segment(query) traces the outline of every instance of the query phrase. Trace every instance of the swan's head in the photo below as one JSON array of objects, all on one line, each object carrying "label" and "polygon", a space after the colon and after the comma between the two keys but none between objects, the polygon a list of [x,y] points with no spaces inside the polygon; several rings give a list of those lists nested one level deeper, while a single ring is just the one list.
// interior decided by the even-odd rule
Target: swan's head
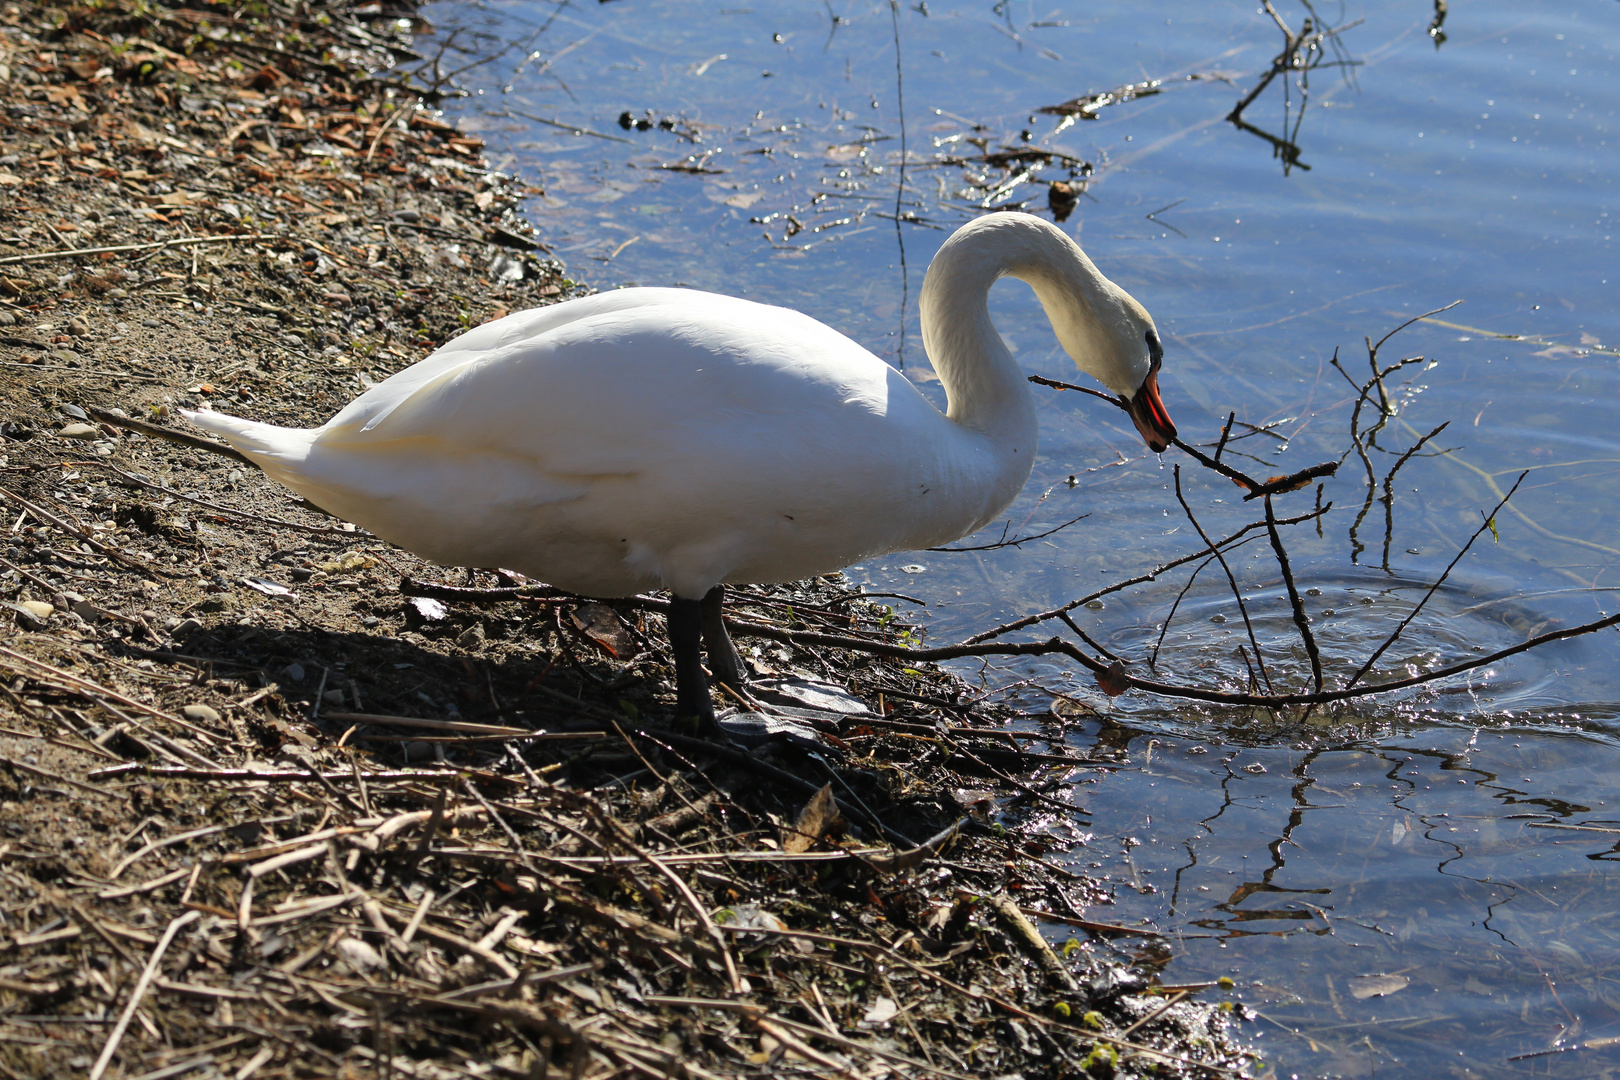
[{"label": "swan's head", "polygon": [[1148,447],[1162,453],[1176,436],[1176,429],[1161,399],[1157,377],[1163,361],[1163,348],[1152,317],[1139,302],[1098,272],[1077,246],[1073,249],[1084,263],[1065,304],[1051,303],[1046,295],[1041,296],[1062,346],[1079,367],[1117,395]]},{"label": "swan's head", "polygon": [[[956,355],[964,340],[991,341],[990,351],[1000,344],[989,321],[985,298],[996,278],[1017,277],[1033,287],[1063,348],[1079,367],[1118,396],[1147,445],[1157,453],[1166,449],[1177,433],[1159,394],[1158,377],[1164,351],[1151,315],[1133,297],[1102,274],[1071,236],[1051,223],[1030,214],[1004,211],[987,214],[965,224],[944,243],[931,264],[920,296],[924,342],[948,389],[961,376]],[[960,415],[953,403],[951,416]]]},{"label": "swan's head", "polygon": [[1151,316],[1136,300],[1115,286],[1120,298],[1122,310],[1114,320],[1113,332],[1107,336],[1114,338],[1116,351],[1107,361],[1107,378],[1101,371],[1092,374],[1118,395],[1147,445],[1155,452],[1163,452],[1176,436],[1176,429],[1163,403],[1158,386],[1158,374],[1163,362],[1162,344]]}]

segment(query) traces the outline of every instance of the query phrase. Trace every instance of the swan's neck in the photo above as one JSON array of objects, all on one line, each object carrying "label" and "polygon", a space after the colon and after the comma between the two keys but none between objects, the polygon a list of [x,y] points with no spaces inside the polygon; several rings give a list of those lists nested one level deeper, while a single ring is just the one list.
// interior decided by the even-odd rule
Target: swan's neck
[{"label": "swan's neck", "polygon": [[924,346],[946,393],[948,418],[966,428],[1000,441],[1008,438],[1033,445],[1036,422],[1033,398],[1026,379],[992,322],[987,304],[990,287],[1008,270],[986,259],[936,258],[928,272],[919,301]]},{"label": "swan's neck", "polygon": [[1038,296],[1060,341],[1082,367],[1100,374],[1090,360],[1102,343],[1101,313],[1117,305],[1117,288],[1107,281],[1073,241],[1045,222],[1025,214],[990,214],[956,233],[939,251],[931,264],[919,300],[924,344],[947,394],[949,419],[997,439],[1009,438],[1034,444],[1035,411],[1027,380],[992,323],[988,308],[989,289],[1003,276],[1017,277],[1029,284]]}]

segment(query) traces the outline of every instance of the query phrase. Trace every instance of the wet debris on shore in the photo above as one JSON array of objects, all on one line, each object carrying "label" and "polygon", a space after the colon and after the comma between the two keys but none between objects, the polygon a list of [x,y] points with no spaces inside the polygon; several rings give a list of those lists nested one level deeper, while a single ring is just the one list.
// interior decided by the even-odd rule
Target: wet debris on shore
[{"label": "wet debris on shore", "polygon": [[[413,49],[410,14],[376,4],[0,5],[0,506],[0,929],[0,1076],[182,1077],[387,1076],[1209,1076],[1255,1070],[1234,1036],[1230,988],[1159,985],[1153,974],[1166,956],[1149,931],[1097,918],[1107,892],[1058,863],[1047,804],[1071,799],[1064,781],[1108,765],[1074,756],[1054,715],[1048,728],[1018,729],[941,670],[744,637],[754,668],[793,722],[760,726],[736,718],[728,747],[667,729],[672,681],[658,603],[590,604],[501,577],[432,568],[293,498],[241,465],[102,424],[87,406],[165,422],[175,408],[215,402],[276,423],[311,424],[467,327],[576,290],[517,212],[526,188],[487,166],[479,143],[442,122],[386,64]],[[899,640],[904,620],[835,579],[737,593],[736,611],[756,625]]]}]

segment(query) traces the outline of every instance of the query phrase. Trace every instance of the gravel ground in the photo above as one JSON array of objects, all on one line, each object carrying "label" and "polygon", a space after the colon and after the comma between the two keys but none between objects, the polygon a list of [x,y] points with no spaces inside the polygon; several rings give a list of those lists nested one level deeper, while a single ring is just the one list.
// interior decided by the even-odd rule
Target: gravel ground
[{"label": "gravel ground", "polygon": [[[516,210],[528,189],[485,169],[478,142],[447,127],[395,69],[427,28],[385,5],[225,3],[176,8],[116,0],[89,6],[4,3],[0,16],[0,552],[0,1076],[546,1076],[896,1076],[1229,1075],[1265,1072],[1236,1040],[1227,988],[1158,986],[1153,940],[1097,919],[1107,892],[1045,858],[1056,780],[1112,764],[1073,756],[1057,717],[1018,736],[946,674],[784,640],[794,628],[892,642],[905,628],[835,579],[739,594],[735,610],[757,628],[742,640],[759,675],[820,679],[845,713],[739,752],[663,730],[674,696],[660,603],[587,604],[496,575],[432,567],[314,509],[237,463],[95,422],[90,407],[169,425],[176,407],[212,406],[279,423],[310,425],[467,327],[577,291]],[[1141,945],[1136,967],[1109,940]]]}]

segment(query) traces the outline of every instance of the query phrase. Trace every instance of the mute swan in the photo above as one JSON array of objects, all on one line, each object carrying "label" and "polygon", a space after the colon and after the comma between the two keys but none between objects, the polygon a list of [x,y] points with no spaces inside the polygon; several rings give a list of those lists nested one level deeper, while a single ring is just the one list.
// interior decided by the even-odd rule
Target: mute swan
[{"label": "mute swan", "polygon": [[569,591],[608,598],[663,587],[675,596],[669,622],[677,676],[677,714],[714,731],[713,709],[700,658],[700,639],[716,678],[740,689],[743,668],[721,622],[723,583],[772,583],[832,572],[869,556],[947,543],[984,527],[1016,497],[1030,473],[1037,446],[1036,408],[1025,378],[990,321],[986,297],[996,279],[1011,275],[1032,285],[1063,347],[1078,365],[1122,399],[1147,445],[1161,452],[1176,433],[1156,387],[1163,352],[1152,318],[1140,304],[1104,276],[1066,233],[1032,215],[1001,211],[968,222],[946,241],[929,267],[919,301],[923,340],[948,399],[943,415],[898,371],[842,334],[800,313],[727,296],[670,288],[626,288],[514,314],[480,326],[365,392],[319,429],[288,429],[210,412],[185,412],[190,421],[223,437],[273,478],[326,510],[438,564],[509,568]]}]

